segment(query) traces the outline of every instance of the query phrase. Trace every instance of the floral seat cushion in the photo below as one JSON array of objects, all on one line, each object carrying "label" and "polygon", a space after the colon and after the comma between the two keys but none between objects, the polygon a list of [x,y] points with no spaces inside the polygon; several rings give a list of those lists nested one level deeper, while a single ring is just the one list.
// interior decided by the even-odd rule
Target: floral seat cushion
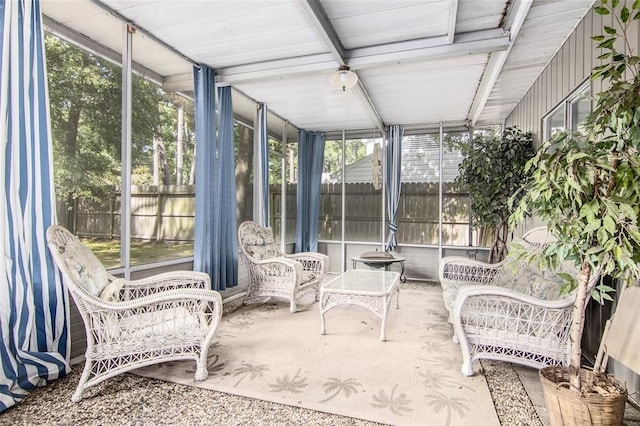
[{"label": "floral seat cushion", "polygon": [[65,251],[62,255],[66,264],[69,268],[74,280],[79,284],[90,294],[94,296],[99,297],[104,288],[109,284],[109,277],[103,265],[89,248],[84,245],[77,240],[73,240],[66,243]]},{"label": "floral seat cushion", "polygon": [[275,244],[275,242],[272,231],[270,227],[264,228],[253,224],[246,232],[241,235],[241,242],[248,254],[257,260],[269,259],[272,258],[282,256],[281,252]]}]

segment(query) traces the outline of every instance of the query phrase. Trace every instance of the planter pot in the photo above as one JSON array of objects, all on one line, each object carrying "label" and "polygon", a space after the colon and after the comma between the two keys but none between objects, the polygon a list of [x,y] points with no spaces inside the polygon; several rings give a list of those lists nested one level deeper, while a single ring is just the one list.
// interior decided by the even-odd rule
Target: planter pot
[{"label": "planter pot", "polygon": [[569,377],[567,369],[560,367],[550,367],[540,368],[539,375],[543,389],[543,393],[549,416],[551,426],[588,425],[622,425],[627,395],[627,391],[624,382],[617,380],[612,376],[583,369],[581,371],[582,392],[578,393],[569,389]]}]

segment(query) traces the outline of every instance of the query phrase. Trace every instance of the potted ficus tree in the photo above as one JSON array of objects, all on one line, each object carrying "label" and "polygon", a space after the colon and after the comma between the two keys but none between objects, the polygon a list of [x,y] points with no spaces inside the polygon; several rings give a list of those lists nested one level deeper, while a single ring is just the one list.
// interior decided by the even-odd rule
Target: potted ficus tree
[{"label": "potted ficus tree", "polygon": [[[604,52],[599,58],[604,64],[593,69],[592,79],[602,79],[606,89],[597,95],[595,108],[588,118],[581,135],[561,134],[544,143],[526,167],[530,179],[525,186],[524,194],[511,218],[511,224],[519,223],[530,213],[543,220],[557,241],[545,248],[539,259],[552,268],[566,261],[573,261],[579,269],[577,277],[566,276],[567,290],[576,292],[570,335],[571,347],[570,364],[561,377],[550,367],[539,370],[548,405],[545,380],[558,382],[567,380],[571,402],[561,407],[577,412],[549,413],[552,423],[569,424],[573,417],[577,423],[588,422],[578,411],[589,401],[604,405],[590,409],[590,415],[605,412],[601,407],[621,401],[623,411],[626,392],[602,375],[597,375],[581,367],[581,341],[585,317],[585,306],[591,296],[598,300],[611,299],[609,286],[602,284],[601,277],[609,276],[627,285],[639,279],[640,243],[639,217],[640,211],[640,82],[638,71],[639,59],[628,42],[627,35],[632,25],[637,29],[640,16],[640,0],[624,3],[616,0],[602,0],[593,10],[600,15],[612,15],[615,25],[604,27],[604,34],[592,38]],[[598,424],[621,422],[623,413],[617,418],[607,410],[603,417],[591,418]],[[555,390],[567,392],[566,387],[555,385]]]},{"label": "potted ficus tree", "polygon": [[534,154],[532,135],[530,132],[524,132],[517,127],[508,127],[500,134],[476,134],[471,141],[451,141],[452,145],[461,152],[463,158],[458,168],[460,172],[455,182],[464,184],[472,195],[471,204],[472,223],[477,230],[483,228],[492,233],[493,239],[488,261],[494,263],[503,260],[507,253],[507,244],[509,231],[508,220],[512,210],[507,200],[515,196],[523,181],[525,164]]}]

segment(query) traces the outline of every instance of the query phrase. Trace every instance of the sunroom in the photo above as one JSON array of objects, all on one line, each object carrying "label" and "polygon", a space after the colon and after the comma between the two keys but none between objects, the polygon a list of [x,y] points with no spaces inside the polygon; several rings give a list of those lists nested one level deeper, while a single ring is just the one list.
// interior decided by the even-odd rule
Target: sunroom
[{"label": "sunroom", "polygon": [[[415,283],[437,281],[440,259],[452,255],[487,260],[492,236],[472,225],[471,193],[456,180],[463,155],[456,145],[481,134],[498,134],[512,125],[531,133],[537,146],[558,129],[576,130],[592,108],[603,83],[588,78],[601,53],[591,39],[611,22],[594,12],[594,0],[507,0],[349,1],[345,0],[195,1],[42,0],[15,3],[34,19],[34,31],[42,31],[46,75],[55,203],[51,216],[89,246],[113,276],[136,279],[167,271],[198,270],[211,274],[213,286],[228,303],[242,299],[249,279],[246,260],[238,251],[236,230],[225,227],[230,220],[237,225],[249,220],[270,226],[283,252],[316,251],[329,257],[328,276],[363,267],[351,261],[366,252],[389,250],[402,259],[403,276]],[[85,329],[73,301],[69,301],[69,347],[64,355],[72,364],[81,362],[86,348]],[[583,343],[586,356],[596,357],[604,322],[613,308],[592,304]],[[640,384],[637,376],[618,365],[632,393]],[[635,26],[630,48],[640,48],[639,30]],[[11,110],[5,91],[11,83],[3,77],[3,106]],[[516,236],[540,224],[533,220],[512,235]],[[4,4],[4,22],[18,12]],[[224,219],[211,228],[208,223],[221,215]],[[8,56],[3,55],[3,69],[8,69]],[[3,410],[16,403],[1,401]],[[3,43],[10,39],[4,24]],[[12,236],[8,220],[4,236]],[[4,209],[16,208],[7,200]]]}]

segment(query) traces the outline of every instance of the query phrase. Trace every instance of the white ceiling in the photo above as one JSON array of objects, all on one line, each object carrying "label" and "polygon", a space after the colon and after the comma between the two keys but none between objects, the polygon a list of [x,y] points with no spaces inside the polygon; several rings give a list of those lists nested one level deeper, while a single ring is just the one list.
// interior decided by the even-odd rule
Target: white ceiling
[{"label": "white ceiling", "polygon": [[[168,91],[191,92],[193,63],[207,64],[216,70],[218,84],[230,84],[234,89],[234,111],[250,123],[255,110],[254,102],[264,102],[272,113],[269,118],[270,131],[280,135],[284,119],[290,123],[288,136],[295,138],[295,128],[324,131],[381,129],[386,125],[399,124],[415,128],[441,122],[451,123],[496,124],[503,121],[593,4],[592,0],[217,0],[41,0],[46,27],[59,35],[116,60],[122,51],[125,21],[134,23],[137,28],[133,42],[133,59],[137,70],[157,80]],[[341,65],[349,65],[359,76],[358,86],[344,91],[329,84],[330,74]]]}]

